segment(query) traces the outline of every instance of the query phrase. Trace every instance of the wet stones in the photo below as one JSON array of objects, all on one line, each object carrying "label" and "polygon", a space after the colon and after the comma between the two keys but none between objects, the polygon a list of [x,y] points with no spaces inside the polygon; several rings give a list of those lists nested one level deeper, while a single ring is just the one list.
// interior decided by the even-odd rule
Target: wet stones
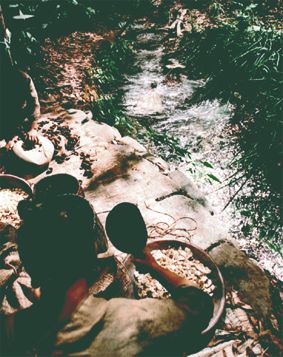
[{"label": "wet stones", "polygon": [[270,292],[270,285],[269,280],[264,271],[251,260],[246,254],[236,247],[231,242],[225,241],[220,244],[209,249],[209,253],[221,271],[227,285],[238,291],[241,297],[242,301],[252,306],[253,309],[257,317],[265,319],[270,318],[272,307]]}]

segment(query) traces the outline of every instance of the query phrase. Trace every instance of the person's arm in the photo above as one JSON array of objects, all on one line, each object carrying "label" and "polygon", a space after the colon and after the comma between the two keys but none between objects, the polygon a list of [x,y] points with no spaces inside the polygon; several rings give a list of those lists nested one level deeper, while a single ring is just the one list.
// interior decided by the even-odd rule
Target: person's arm
[{"label": "person's arm", "polygon": [[170,292],[175,291],[176,288],[180,286],[184,286],[200,287],[196,283],[192,281],[185,278],[181,277],[175,273],[159,265],[152,255],[149,249],[146,247],[143,252],[143,257],[134,257],[134,262],[139,266],[143,268],[147,268],[149,273],[156,279],[161,282],[162,285]]},{"label": "person's arm", "polygon": [[26,134],[28,134],[28,138],[29,140],[34,142],[38,142],[38,138],[37,125],[36,121],[33,121],[30,129],[28,133]]},{"label": "person's arm", "polygon": [[187,322],[190,326],[194,326],[194,331],[199,334],[208,324],[213,314],[213,305],[212,298],[200,288],[198,284],[192,281],[182,277],[167,269],[160,266],[153,257],[148,248],[145,247],[142,258],[135,257],[134,260],[144,271],[145,269],[169,291],[173,300],[186,312],[187,318]]},{"label": "person's arm", "polygon": [[26,109],[26,113],[25,113],[30,120],[34,122],[35,121],[39,119],[40,115],[40,105],[38,95],[34,84],[33,81],[30,76],[27,75],[29,87],[28,90],[27,104]]},{"label": "person's arm", "polygon": [[112,299],[109,301],[105,317],[104,318],[108,324],[104,324],[106,331],[101,335],[102,337],[106,335],[115,336],[115,343],[119,348],[119,352],[123,351],[124,355],[129,355],[125,341],[130,341],[129,344],[133,349],[137,348],[134,354],[145,356],[165,355],[170,356],[182,355],[186,352],[193,351],[201,342],[201,333],[208,325],[213,313],[213,303],[211,297],[189,280],[181,277],[167,269],[160,266],[156,261],[147,248],[145,248],[142,257],[135,257],[134,260],[138,269],[143,273],[148,272],[162,283],[171,294],[171,298],[167,299],[158,299],[148,298],[136,300],[126,299]]},{"label": "person's arm", "polygon": [[37,141],[37,120],[39,119],[40,115],[40,105],[38,95],[36,89],[32,80],[30,76],[27,75],[28,81],[29,83],[27,97],[27,105],[25,109],[25,115],[31,123],[31,125],[30,129],[28,133],[28,138],[32,141]]}]

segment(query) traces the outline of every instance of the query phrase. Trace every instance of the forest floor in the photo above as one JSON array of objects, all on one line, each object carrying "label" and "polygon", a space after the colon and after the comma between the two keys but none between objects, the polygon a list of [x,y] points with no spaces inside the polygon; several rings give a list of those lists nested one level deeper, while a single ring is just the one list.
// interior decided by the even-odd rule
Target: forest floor
[{"label": "forest floor", "polygon": [[37,84],[42,110],[43,112],[49,111],[55,106],[59,105],[66,109],[73,107],[84,109],[88,109],[90,102],[96,100],[98,96],[94,87],[90,87],[87,81],[87,77],[88,70],[92,68],[95,49],[100,45],[101,41],[112,41],[114,34],[112,31],[103,33],[103,36],[90,32],[75,32],[68,35],[57,38],[56,40],[46,39],[41,47],[43,59],[35,65],[32,71],[34,79]]}]

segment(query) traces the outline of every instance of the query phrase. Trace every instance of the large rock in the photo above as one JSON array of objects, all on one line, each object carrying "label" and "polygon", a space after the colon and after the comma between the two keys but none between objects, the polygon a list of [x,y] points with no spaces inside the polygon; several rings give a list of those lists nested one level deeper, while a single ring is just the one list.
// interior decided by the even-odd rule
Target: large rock
[{"label": "large rock", "polygon": [[[121,137],[120,133],[113,127],[93,121],[88,114],[78,110],[69,110],[68,112],[62,111],[52,114],[46,114],[41,119],[42,123],[41,132],[50,133],[48,128],[52,127],[51,133],[58,131],[60,140],[58,155],[62,154],[67,158],[61,163],[52,161],[49,172],[55,173],[68,173],[77,177],[85,191],[86,197],[92,203],[102,222],[104,224],[108,212],[117,204],[124,201],[132,202],[138,205],[143,215],[151,237],[184,238],[189,240],[204,249],[227,236],[227,232],[213,216],[204,196],[187,176],[178,171],[170,172],[168,164],[161,159],[150,156],[144,147],[135,140],[129,137]],[[79,141],[74,151],[67,152],[66,145],[68,138],[64,136],[66,125],[70,131],[69,135],[79,137]],[[91,164],[89,171],[90,175],[85,175],[85,170],[81,167],[84,155],[87,155]],[[46,175],[46,171],[30,182],[35,183]]]},{"label": "large rock", "polygon": [[187,195],[188,191],[197,191],[192,182],[181,173],[178,174],[183,176],[182,181],[186,186],[180,185],[180,180],[176,181],[172,179],[172,174],[168,175],[157,165],[146,158],[140,158],[142,159],[129,162],[119,174],[108,175],[95,182],[88,186],[85,191],[86,197],[90,200],[102,221],[104,223],[108,212],[117,204],[125,201],[137,204],[142,213],[149,230],[149,235],[153,237],[165,237],[174,239],[180,237],[188,239],[195,244],[205,249],[212,244],[227,237],[227,232],[220,224],[215,217],[212,217],[205,203],[205,199],[200,200],[198,195]]},{"label": "large rock", "polygon": [[[75,176],[81,181],[83,189],[94,184],[102,177],[110,176],[123,173],[133,160],[139,160],[139,158],[146,154],[145,148],[131,138],[122,138],[118,130],[103,123],[98,123],[88,118],[83,111],[76,110],[71,110],[67,113],[62,111],[59,115],[51,114],[45,114],[38,123],[45,123],[40,129],[43,135],[50,132],[50,127],[56,134],[56,140],[61,139],[57,146],[57,156],[64,156],[63,162],[52,161],[49,166],[49,170],[34,178],[30,179],[30,183],[35,183],[46,176],[47,173],[57,174],[58,173],[67,173]],[[66,149],[66,146],[68,138],[61,133],[65,126],[70,130],[70,135],[74,137],[79,137],[79,142],[75,149],[70,151]],[[90,171],[93,175],[85,175],[85,170],[81,167],[84,155],[88,155],[88,159],[91,164]]]},{"label": "large rock", "polygon": [[[135,140],[128,137],[122,137],[116,129],[105,124],[101,124],[94,121],[82,111],[72,110],[67,113],[60,111],[54,114],[48,114],[41,119],[45,123],[40,130],[48,132],[48,127],[53,126],[55,131],[59,126],[59,135],[60,139],[59,154],[65,154],[67,159],[61,163],[52,162],[50,166],[52,173],[69,173],[75,176],[80,180],[87,199],[92,203],[103,226],[108,213],[116,204],[125,201],[137,204],[141,211],[145,220],[150,238],[184,238],[204,249],[210,249],[210,253],[223,272],[226,282],[240,292],[244,300],[253,307],[259,316],[268,317],[271,309],[268,280],[262,271],[243,253],[224,239],[228,238],[226,229],[214,216],[205,197],[188,177],[179,171],[171,172],[168,164],[161,159],[149,155],[144,147]],[[71,130],[71,135],[79,136],[80,140],[76,148],[69,153],[65,146],[67,138],[60,131],[65,125]],[[91,164],[91,177],[87,177],[81,165],[85,154],[89,157]],[[110,246],[109,253],[113,252],[122,257],[120,253]],[[47,174],[44,173],[31,182],[36,182]]]},{"label": "large rock", "polygon": [[247,255],[234,246],[231,242],[223,242],[223,243],[213,248],[209,249],[209,253],[219,267],[225,280],[226,284],[233,288],[239,292],[243,301],[252,306],[258,317],[266,319],[270,318],[272,306],[270,294],[270,286],[268,278],[262,270],[254,263],[249,259]]}]

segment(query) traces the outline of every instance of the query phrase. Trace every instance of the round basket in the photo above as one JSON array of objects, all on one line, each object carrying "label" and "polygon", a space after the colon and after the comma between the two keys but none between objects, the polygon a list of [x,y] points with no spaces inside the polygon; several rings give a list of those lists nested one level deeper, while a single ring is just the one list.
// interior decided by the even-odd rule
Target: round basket
[{"label": "round basket", "polygon": [[151,250],[159,250],[171,248],[188,247],[192,251],[194,259],[197,259],[211,270],[211,273],[207,275],[209,279],[211,279],[216,288],[215,288],[212,299],[213,299],[214,308],[213,315],[211,319],[209,324],[206,329],[202,331],[202,335],[208,335],[214,331],[223,313],[225,304],[225,292],[224,281],[221,273],[219,269],[210,256],[206,252],[199,248],[191,244],[184,241],[179,240],[165,239],[158,239],[160,240],[155,240],[147,244],[147,247]]},{"label": "round basket", "polygon": [[65,194],[75,194],[79,195],[83,197],[84,195],[79,182],[76,177],[69,174],[65,174],[57,174],[51,175],[42,179],[34,185],[34,196],[38,199],[44,199],[48,197],[53,196]]},{"label": "round basket", "polygon": [[54,146],[51,141],[47,138],[42,136],[38,136],[39,144],[29,150],[24,148],[24,143],[22,140],[18,140],[13,147],[12,151],[17,158],[27,164],[34,165],[39,167],[44,166],[48,166],[48,165],[52,159],[54,152]]},{"label": "round basket", "polygon": [[21,178],[17,176],[6,174],[1,174],[0,177],[0,188],[4,189],[5,188],[20,188],[30,196],[32,195],[32,189],[28,182]]}]

